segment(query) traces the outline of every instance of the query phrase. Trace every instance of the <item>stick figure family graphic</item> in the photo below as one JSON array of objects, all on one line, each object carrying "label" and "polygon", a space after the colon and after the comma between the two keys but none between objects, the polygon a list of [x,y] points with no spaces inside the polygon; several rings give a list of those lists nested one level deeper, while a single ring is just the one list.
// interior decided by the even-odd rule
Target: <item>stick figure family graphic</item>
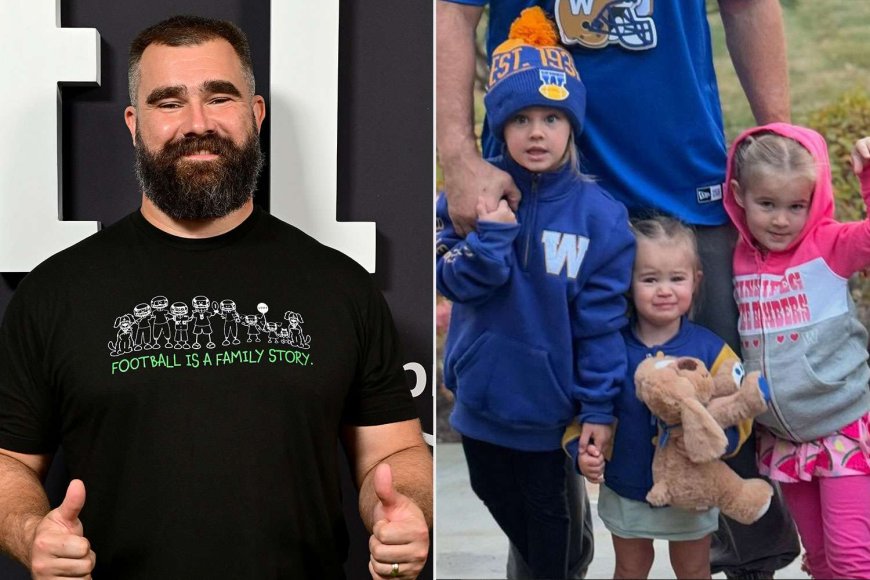
[{"label": "stick figure family graphic", "polygon": [[260,302],[257,306],[257,314],[239,314],[235,300],[227,299],[216,302],[203,295],[192,297],[189,308],[186,302],[171,302],[164,296],[160,295],[133,307],[132,311],[116,317],[114,324],[116,331],[115,340],[107,342],[110,356],[118,356],[132,352],[162,348],[187,350],[205,348],[215,348],[213,320],[219,327],[222,320],[223,346],[240,344],[239,325],[246,328],[245,342],[266,342],[274,344],[283,344],[302,349],[310,348],[310,336],[304,334],[302,327],[303,321],[301,314],[289,310],[284,313],[283,322],[267,320],[268,304]]}]

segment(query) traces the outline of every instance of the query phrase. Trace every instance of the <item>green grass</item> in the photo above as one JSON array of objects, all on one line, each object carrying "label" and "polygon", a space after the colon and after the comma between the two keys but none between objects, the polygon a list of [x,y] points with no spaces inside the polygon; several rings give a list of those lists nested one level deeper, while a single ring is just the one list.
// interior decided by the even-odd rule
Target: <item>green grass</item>
[{"label": "green grass", "polygon": [[[792,113],[792,121],[798,124],[806,124],[813,112],[839,99],[844,93],[859,91],[870,95],[870,52],[867,47],[870,34],[870,3],[865,0],[789,0],[782,2],[787,44]],[[755,124],[725,47],[724,33],[719,15],[715,10],[715,2],[707,2],[714,7],[709,16],[714,52],[714,63],[717,73],[727,136],[730,141],[742,130]]]}]

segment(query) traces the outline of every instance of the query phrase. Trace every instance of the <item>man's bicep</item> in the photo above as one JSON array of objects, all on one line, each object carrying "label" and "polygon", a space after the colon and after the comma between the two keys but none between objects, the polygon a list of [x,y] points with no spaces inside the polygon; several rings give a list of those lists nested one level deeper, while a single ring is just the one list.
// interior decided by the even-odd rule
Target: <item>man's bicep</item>
[{"label": "man's bicep", "polygon": [[0,454],[16,460],[30,469],[37,474],[41,481],[43,480],[50,466],[52,458],[51,454],[25,454],[0,448]]},{"label": "man's bicep", "polygon": [[[438,104],[442,106],[450,105],[450,101],[444,98],[456,99],[460,98],[465,105],[471,103],[476,63],[475,38],[477,26],[483,11],[482,6],[472,6],[439,0],[436,6],[436,57],[437,79],[437,97],[441,97]],[[439,110],[439,119],[444,116]]]},{"label": "man's bicep", "polygon": [[777,121],[789,122],[791,116],[786,48],[782,8],[778,0],[719,0],[720,14],[725,32],[726,43],[733,65],[757,123],[764,124]]},{"label": "man's bicep", "polygon": [[342,429],[342,442],[348,455],[357,485],[361,484],[367,473],[380,463],[395,454],[408,449],[419,448],[425,448],[425,442],[422,437],[421,423],[417,418],[398,422],[367,426],[347,425]]},{"label": "man's bicep", "polygon": [[476,64],[475,31],[482,14],[482,7],[457,4],[441,0],[436,3],[436,114],[437,118],[436,133],[440,156],[464,155],[476,150],[473,122],[473,89]]}]

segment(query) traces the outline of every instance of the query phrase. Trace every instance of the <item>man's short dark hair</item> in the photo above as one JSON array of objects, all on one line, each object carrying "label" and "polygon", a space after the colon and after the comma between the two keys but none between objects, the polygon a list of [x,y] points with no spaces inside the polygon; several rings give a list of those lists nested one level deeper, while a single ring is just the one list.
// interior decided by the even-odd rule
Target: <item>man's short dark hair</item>
[{"label": "man's short dark hair", "polygon": [[153,43],[172,47],[185,46],[195,46],[214,39],[225,39],[233,48],[241,61],[244,75],[252,96],[256,92],[250,48],[245,33],[234,24],[228,21],[185,15],[179,15],[164,20],[145,29],[136,36],[130,46],[128,65],[128,84],[131,105],[136,106],[137,94],[140,78],[140,60],[146,48]]}]

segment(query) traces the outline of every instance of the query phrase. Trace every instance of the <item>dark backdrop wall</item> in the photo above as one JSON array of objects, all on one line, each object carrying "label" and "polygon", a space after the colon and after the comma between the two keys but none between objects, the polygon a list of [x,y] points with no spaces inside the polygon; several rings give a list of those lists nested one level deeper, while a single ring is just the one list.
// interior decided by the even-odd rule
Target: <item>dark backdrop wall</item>
[{"label": "dark backdrop wall", "polygon": [[[419,363],[426,371],[426,388],[416,399],[425,434],[432,434],[432,272],[431,268],[432,106],[432,3],[401,0],[340,0],[337,220],[342,221],[365,221],[377,223],[377,271],[374,275],[390,305],[405,346],[405,361]],[[258,90],[269,103],[270,29],[270,2],[266,0],[60,0],[62,26],[96,28],[101,36],[101,87],[62,87],[63,219],[88,220],[111,224],[138,207],[140,196],[133,172],[133,153],[122,112],[127,103],[126,59],[128,43],[139,30],[172,14],[187,13],[232,20],[247,32],[252,46]],[[349,578],[367,578],[368,536],[358,519],[355,493],[344,464],[346,515],[352,538],[351,552],[346,569]],[[62,499],[67,481],[61,455],[52,467],[46,486],[54,506]],[[4,272],[0,278],[0,313],[4,310],[24,273]],[[269,182],[268,162],[254,201],[269,210],[270,190],[281,186]],[[22,567],[0,556],[0,579],[28,578]],[[268,114],[260,137],[269,160],[270,127]],[[312,45],[310,55],[284,55],[280,58],[316,57],[317,47]],[[432,578],[431,558],[421,578]],[[0,126],[0,139],[15,139],[10,135]],[[419,380],[408,371],[409,389]],[[296,22],[287,29],[305,26]]]}]

